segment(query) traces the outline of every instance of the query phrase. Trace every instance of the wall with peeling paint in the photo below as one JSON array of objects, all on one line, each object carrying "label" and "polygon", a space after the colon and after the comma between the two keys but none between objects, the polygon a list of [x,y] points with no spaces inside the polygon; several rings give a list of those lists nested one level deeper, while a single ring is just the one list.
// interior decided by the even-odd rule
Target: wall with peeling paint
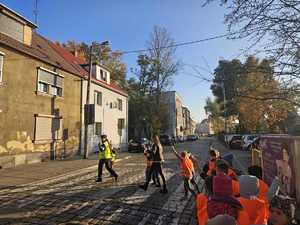
[{"label": "wall with peeling paint", "polygon": [[[45,158],[49,157],[50,147],[50,143],[38,144],[33,143],[35,122],[34,114],[42,114],[51,115],[53,108],[51,102],[52,96],[37,93],[37,67],[43,67],[53,71],[54,67],[20,53],[12,49],[0,45],[0,51],[4,53],[3,77],[3,81],[0,85],[0,167],[8,167],[4,165],[8,159],[1,163],[1,156],[6,158],[10,156],[16,159],[15,155],[19,155],[36,153],[37,156]],[[79,148],[81,116],[80,112],[81,86],[81,78],[61,70],[57,68],[56,72],[64,76],[64,94],[63,98],[56,98],[54,105],[55,110],[59,109],[59,115],[63,117],[63,129],[67,129],[68,133],[68,138],[65,142],[61,141],[55,143],[58,155],[65,150],[67,154],[76,154]]]}]

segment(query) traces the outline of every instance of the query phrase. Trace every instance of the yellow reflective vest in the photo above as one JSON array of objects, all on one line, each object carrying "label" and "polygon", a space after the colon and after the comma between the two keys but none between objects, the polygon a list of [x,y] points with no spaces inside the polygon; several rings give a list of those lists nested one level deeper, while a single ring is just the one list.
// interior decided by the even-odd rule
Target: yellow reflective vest
[{"label": "yellow reflective vest", "polygon": [[105,151],[100,151],[99,154],[99,159],[111,159],[112,157],[112,153],[109,142],[107,141],[106,140],[103,144],[105,149],[103,150]]}]

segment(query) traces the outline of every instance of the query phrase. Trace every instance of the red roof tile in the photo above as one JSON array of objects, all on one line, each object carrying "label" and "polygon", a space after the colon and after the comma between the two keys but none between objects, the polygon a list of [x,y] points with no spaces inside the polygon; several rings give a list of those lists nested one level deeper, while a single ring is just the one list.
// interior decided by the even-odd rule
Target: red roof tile
[{"label": "red roof tile", "polygon": [[[85,77],[87,78],[88,74],[88,72],[84,69],[80,66],[87,63],[83,60],[75,56],[67,50],[59,45],[52,43],[51,42],[51,46],[67,61],[75,68]],[[109,84],[101,80],[99,80],[92,78],[92,81],[95,83],[99,84],[103,87],[127,97],[128,95],[122,90],[120,86],[113,81]]]},{"label": "red roof tile", "polygon": [[[57,68],[61,69],[78,76],[82,77],[87,78],[88,74],[86,70],[81,67],[82,64],[85,64],[84,60],[76,57],[68,51],[62,47],[56,44],[36,33],[32,33],[32,45],[30,46],[22,43],[0,32],[0,43],[6,46],[21,52],[39,60],[47,63]],[[127,94],[122,90],[120,86],[113,82],[110,84],[105,83],[105,82],[93,79],[94,82],[99,84],[104,87],[122,95],[127,96]]]}]

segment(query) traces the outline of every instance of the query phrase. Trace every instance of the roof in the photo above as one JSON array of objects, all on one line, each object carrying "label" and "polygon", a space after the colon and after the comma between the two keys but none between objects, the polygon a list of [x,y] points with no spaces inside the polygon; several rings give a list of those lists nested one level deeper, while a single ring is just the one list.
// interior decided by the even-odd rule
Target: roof
[{"label": "roof", "polygon": [[9,12],[13,14],[24,22],[31,26],[31,27],[35,28],[39,27],[37,25],[24,17],[18,13],[8,7],[2,3],[0,3],[0,9],[3,10],[3,9],[8,11]]},{"label": "roof", "polygon": [[[88,73],[81,65],[86,63],[85,61],[75,56],[67,50],[59,45],[54,43],[38,34],[34,32],[32,34],[32,45],[27,45],[12,38],[0,32],[0,43],[10,48],[11,48],[44,62],[70,73],[81,77],[86,79],[88,77]],[[127,97],[128,95],[123,91],[119,85],[111,81],[111,84],[108,84],[103,81],[93,79],[94,83],[101,85],[103,87]]]},{"label": "roof", "polygon": [[10,48],[18,51],[22,53],[30,56],[36,59],[44,62],[56,67],[57,68],[64,70],[73,74],[82,77],[82,74],[75,68],[66,61],[58,52],[53,49],[52,45],[53,43],[34,32],[33,34],[32,32],[32,43],[31,45],[27,45],[12,38],[2,33],[0,33],[0,44],[2,44]]},{"label": "roof", "polygon": [[[74,55],[64,48],[57,44],[51,43],[51,46],[71,65],[84,77],[87,78],[88,76],[88,71],[87,71],[84,69],[83,69],[82,65],[86,65],[86,62],[80,58],[74,56]],[[122,95],[126,97],[128,96],[126,92],[124,92],[120,86],[113,81],[109,84],[103,81],[92,78],[93,83],[99,84],[99,85],[112,91]],[[99,66],[102,67],[102,65]]]}]

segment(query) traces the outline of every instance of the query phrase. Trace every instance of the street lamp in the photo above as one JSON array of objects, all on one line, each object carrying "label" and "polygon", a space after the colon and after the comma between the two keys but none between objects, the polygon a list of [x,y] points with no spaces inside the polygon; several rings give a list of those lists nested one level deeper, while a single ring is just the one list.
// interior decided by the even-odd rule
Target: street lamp
[{"label": "street lamp", "polygon": [[[97,43],[93,42],[90,47],[89,52],[89,70],[87,87],[86,104],[87,108],[89,106],[90,102],[90,91],[92,72],[92,65],[93,47],[96,46],[104,46],[109,44],[109,42],[107,41],[105,41],[101,43]],[[85,113],[85,124],[84,143],[84,159],[87,159],[89,151],[88,150],[88,135],[89,115],[90,117],[89,113]]]}]

